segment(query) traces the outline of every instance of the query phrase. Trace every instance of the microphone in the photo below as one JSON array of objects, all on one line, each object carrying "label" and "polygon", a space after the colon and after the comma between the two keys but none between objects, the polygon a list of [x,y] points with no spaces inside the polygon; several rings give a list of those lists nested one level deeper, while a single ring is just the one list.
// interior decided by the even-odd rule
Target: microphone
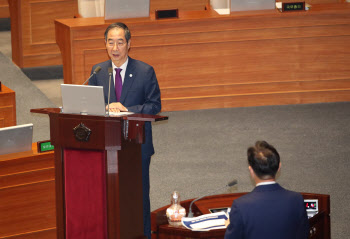
[{"label": "microphone", "polygon": [[108,109],[108,116],[110,115],[109,111],[110,97],[110,93],[111,81],[113,70],[112,66],[111,68],[110,66],[108,69],[109,78],[109,82],[108,95],[108,107],[107,105]]},{"label": "microphone", "polygon": [[[215,190],[210,193],[211,194],[212,194],[223,189],[227,187],[231,187],[235,185],[236,183],[237,185],[237,180],[235,179],[231,181],[223,187],[219,187],[221,188]],[[193,203],[196,201],[197,201],[203,198],[208,196],[208,194],[205,194],[205,195],[198,198],[192,201],[189,207],[188,217],[190,218],[194,217],[193,216],[192,208],[191,208]]]},{"label": "microphone", "polygon": [[101,69],[100,65],[99,67],[98,65],[93,72],[89,77],[82,85],[84,85],[90,80],[92,76],[97,74]]}]

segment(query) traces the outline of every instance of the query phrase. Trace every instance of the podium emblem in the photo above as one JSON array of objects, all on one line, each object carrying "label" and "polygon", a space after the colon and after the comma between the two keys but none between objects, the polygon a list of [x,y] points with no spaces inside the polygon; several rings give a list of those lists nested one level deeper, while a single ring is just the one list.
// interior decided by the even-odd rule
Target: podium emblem
[{"label": "podium emblem", "polygon": [[81,123],[73,129],[76,140],[80,141],[85,142],[89,141],[90,133],[91,135],[91,130],[88,128],[82,123]]}]

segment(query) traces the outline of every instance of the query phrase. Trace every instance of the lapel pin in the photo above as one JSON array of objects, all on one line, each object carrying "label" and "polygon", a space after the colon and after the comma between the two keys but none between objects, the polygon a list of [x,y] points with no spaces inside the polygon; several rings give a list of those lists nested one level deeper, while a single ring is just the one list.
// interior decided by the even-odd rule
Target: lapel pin
[{"label": "lapel pin", "polygon": [[133,77],[132,73],[131,75],[130,73],[129,77]]}]

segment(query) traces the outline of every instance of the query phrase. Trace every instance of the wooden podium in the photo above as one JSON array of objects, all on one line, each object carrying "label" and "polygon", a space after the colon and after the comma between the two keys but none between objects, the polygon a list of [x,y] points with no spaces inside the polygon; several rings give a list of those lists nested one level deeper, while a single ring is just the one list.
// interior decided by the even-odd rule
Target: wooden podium
[{"label": "wooden podium", "polygon": [[2,127],[15,126],[16,124],[16,101],[15,92],[9,88],[2,84],[0,88],[0,128]]},{"label": "wooden podium", "polygon": [[54,108],[46,109],[32,109],[31,112],[36,113],[48,114],[50,118],[50,133],[51,141],[55,148],[56,209],[57,217],[57,239],[106,239],[143,238],[142,170],[141,163],[141,145],[144,141],[144,122],[149,121],[167,120],[167,117],[137,114],[121,117],[108,117],[60,113],[60,109]]},{"label": "wooden podium", "polygon": [[[190,239],[205,238],[209,239],[214,238],[218,239],[223,238],[226,230],[222,229],[207,231],[192,231],[182,226],[180,227],[169,226],[166,215],[166,209],[171,205],[167,205],[152,212],[151,217],[152,224],[151,229],[154,233],[151,239]],[[319,211],[316,215],[309,219],[310,231],[309,239],[330,239],[330,195],[307,193],[301,193],[304,199],[318,199],[319,207]],[[198,216],[210,213],[209,209],[214,209],[231,207],[232,201],[248,193],[236,193],[232,194],[226,194],[209,196],[197,201],[192,205],[192,209],[194,216]],[[195,199],[189,199],[180,203],[186,210],[188,212],[190,203]]]}]

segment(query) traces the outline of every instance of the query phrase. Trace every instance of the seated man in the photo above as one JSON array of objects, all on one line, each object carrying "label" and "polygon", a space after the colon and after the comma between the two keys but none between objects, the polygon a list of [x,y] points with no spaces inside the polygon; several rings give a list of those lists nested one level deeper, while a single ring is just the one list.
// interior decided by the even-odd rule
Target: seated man
[{"label": "seated man", "polygon": [[232,205],[230,215],[230,221],[225,234],[225,239],[239,239],[243,238],[248,239],[304,239],[308,238],[309,225],[302,195],[285,189],[275,182],[275,177],[281,166],[280,157],[276,149],[271,145],[264,141],[258,141],[254,147],[248,148],[248,168],[251,176],[256,184],[255,190],[235,200]]}]

